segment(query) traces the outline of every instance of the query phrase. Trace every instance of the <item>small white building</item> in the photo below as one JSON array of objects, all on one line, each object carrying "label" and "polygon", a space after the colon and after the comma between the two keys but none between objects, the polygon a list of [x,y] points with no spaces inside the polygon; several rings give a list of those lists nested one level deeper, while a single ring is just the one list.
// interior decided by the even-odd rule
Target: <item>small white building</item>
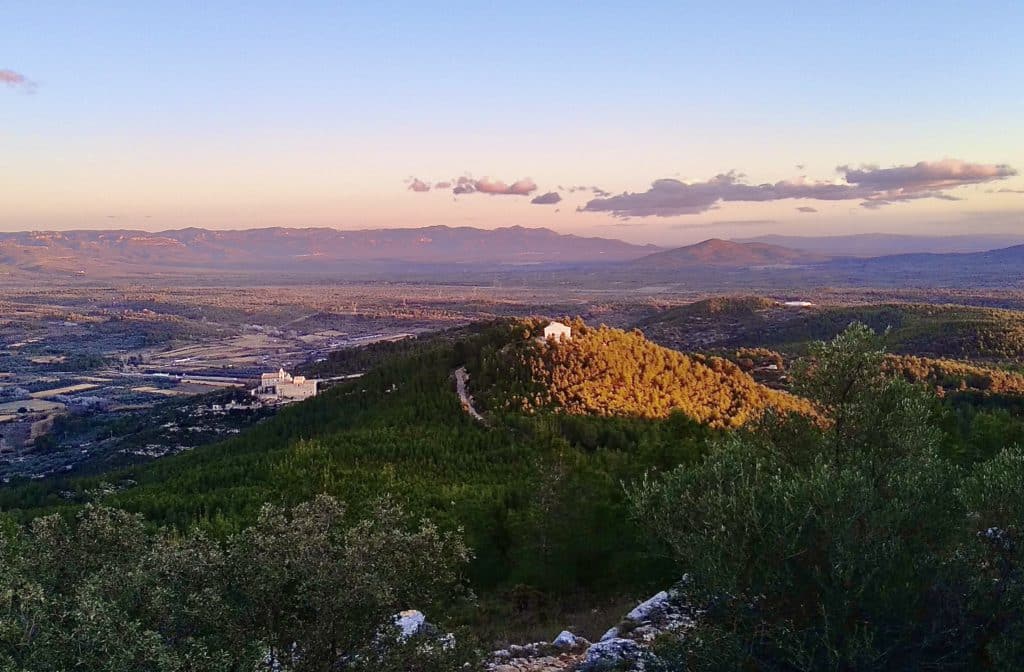
[{"label": "small white building", "polygon": [[568,341],[572,340],[571,327],[561,322],[553,321],[543,328],[543,340],[552,339],[559,341],[563,340]]},{"label": "small white building", "polygon": [[318,392],[318,379],[308,379],[304,376],[293,376],[281,368],[276,372],[262,374],[259,386],[252,390],[251,394],[262,401],[275,402],[286,402],[302,400],[315,396]]}]

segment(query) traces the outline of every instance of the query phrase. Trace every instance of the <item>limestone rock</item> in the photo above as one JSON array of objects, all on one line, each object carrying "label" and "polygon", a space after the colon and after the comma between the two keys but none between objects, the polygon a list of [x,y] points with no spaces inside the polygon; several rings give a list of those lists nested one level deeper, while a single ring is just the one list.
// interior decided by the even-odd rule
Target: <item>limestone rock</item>
[{"label": "limestone rock", "polygon": [[569,631],[564,629],[553,641],[552,644],[556,647],[564,649],[567,648],[574,648],[582,643],[586,643],[586,640],[578,637]]},{"label": "limestone rock", "polygon": [[649,620],[652,615],[658,612],[664,611],[668,607],[669,601],[669,592],[662,591],[638,605],[626,615],[626,619],[632,621],[642,621]]},{"label": "limestone rock", "polygon": [[400,612],[394,616],[394,623],[399,629],[399,639],[403,641],[417,634],[420,630],[426,626],[426,618],[423,613],[414,609]]},{"label": "limestone rock", "polygon": [[642,658],[646,655],[645,649],[633,640],[624,638],[613,638],[593,644],[587,651],[584,660],[579,668],[580,672],[587,672],[613,666],[619,667],[624,664],[632,664],[641,663]]}]

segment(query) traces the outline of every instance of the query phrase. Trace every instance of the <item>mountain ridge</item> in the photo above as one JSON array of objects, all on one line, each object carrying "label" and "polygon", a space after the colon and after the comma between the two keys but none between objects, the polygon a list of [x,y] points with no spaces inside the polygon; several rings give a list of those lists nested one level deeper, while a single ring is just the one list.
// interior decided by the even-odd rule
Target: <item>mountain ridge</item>
[{"label": "mountain ridge", "polygon": [[791,248],[763,243],[743,243],[715,238],[711,238],[695,244],[652,253],[631,263],[661,270],[669,270],[694,266],[741,267],[784,265],[796,265],[823,262],[829,260],[829,256],[817,254]]},{"label": "mountain ridge", "polygon": [[772,234],[730,239],[739,243],[764,243],[824,254],[860,257],[870,257],[900,254],[925,253],[964,253],[981,252],[1024,243],[1024,236],[1005,234],[953,235],[944,236],[932,235],[897,234],[873,232],[866,233],[817,236],[805,236]]},{"label": "mountain ridge", "polygon": [[608,238],[563,234],[548,228],[505,227],[492,229],[443,226],[339,230],[325,227],[294,228],[282,227],[218,230],[193,227],[152,232],[126,229],[0,232],[0,276],[9,282],[46,281],[76,276],[85,282],[121,278],[179,279],[188,276],[207,278],[311,278],[414,277],[434,279],[490,278],[493,274],[531,272],[533,280],[544,283],[583,280],[594,283],[678,280],[681,273],[697,283],[728,276],[730,283],[742,282],[746,271],[752,279],[772,277],[776,283],[807,283],[868,285],[902,283],[923,278],[948,285],[1001,286],[1024,269],[1024,245],[969,252],[913,252],[861,257],[854,248],[847,254],[828,254],[778,245],[711,238],[694,244],[669,249]]},{"label": "mountain ridge", "polygon": [[429,227],[342,230],[324,227],[296,228],[277,227],[248,229],[215,230],[193,227],[152,232],[126,229],[98,230],[32,231],[0,233],[0,263],[21,271],[61,271],[73,273],[130,271],[257,270],[281,271],[336,270],[341,262],[392,262],[429,264],[472,263],[526,264],[539,263],[576,263],[592,261],[629,261],[662,248],[651,245],[637,245],[614,239],[561,234],[546,228],[505,227],[496,229],[465,227],[433,226]]}]

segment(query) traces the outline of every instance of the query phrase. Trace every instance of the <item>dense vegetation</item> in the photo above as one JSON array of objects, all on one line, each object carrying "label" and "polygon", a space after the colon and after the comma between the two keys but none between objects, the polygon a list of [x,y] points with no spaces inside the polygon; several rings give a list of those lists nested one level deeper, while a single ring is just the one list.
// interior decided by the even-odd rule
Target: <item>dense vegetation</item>
[{"label": "dense vegetation", "polygon": [[963,359],[983,358],[992,359],[1010,359],[1024,356],[1024,316],[1020,312],[977,307],[898,304],[832,307],[815,310],[802,311],[791,323],[763,332],[761,344],[786,343],[831,339],[853,322],[862,323],[880,333],[889,330],[887,345],[894,353],[925,355]]},{"label": "dense vegetation", "polygon": [[343,506],[331,498],[321,497],[290,510],[265,505],[253,526],[220,542],[198,533],[183,537],[166,531],[148,532],[142,517],[114,509],[89,505],[70,521],[56,515],[36,519],[28,530],[6,525],[0,530],[0,668],[5,670],[91,672],[242,672],[259,668],[313,671],[336,669],[342,659],[346,670],[418,670],[444,672],[478,659],[464,633],[446,647],[422,634],[404,640],[392,622],[395,614],[412,604],[438,607],[466,595],[460,573],[469,553],[457,535],[442,533],[429,523],[409,526],[402,511],[384,502],[364,520],[348,520]]},{"label": "dense vegetation", "polygon": [[[376,637],[394,612],[411,606],[479,627],[484,620],[511,622],[555,604],[661,589],[687,572],[684,592],[704,613],[692,638],[664,649],[668,669],[830,670],[1015,668],[1024,632],[1019,532],[1024,528],[1024,455],[1010,446],[1024,439],[1024,403],[1019,396],[950,391],[943,399],[892,373],[879,340],[863,327],[852,328],[788,367],[798,396],[812,400],[827,422],[770,403],[739,429],[715,429],[679,411],[654,419],[607,404],[607,416],[556,412],[559,404],[531,406],[529,415],[501,408],[494,400],[536,390],[537,377],[522,361],[538,361],[570,383],[584,371],[609,370],[605,400],[614,400],[620,382],[664,392],[676,359],[634,334],[576,326],[575,346],[538,344],[529,324],[500,322],[451,338],[405,343],[363,377],[297,405],[223,444],[97,476],[22,482],[0,490],[0,649],[0,666],[23,670],[96,669],[103,655],[113,670],[235,670],[239,652],[250,662],[268,651],[291,668],[326,670],[341,651],[381,670],[446,670],[475,658],[469,649],[408,648]],[[451,370],[468,364],[479,393],[492,395],[487,425],[470,419],[451,390]],[[686,358],[710,386],[741,372],[735,364]],[[743,357],[759,365],[778,361],[767,351],[747,350]],[[463,595],[467,582],[480,598],[478,606],[446,599]]]},{"label": "dense vegetation", "polygon": [[481,594],[507,596],[534,591],[543,596],[644,591],[669,578],[668,562],[652,556],[644,535],[629,522],[621,483],[637,478],[647,469],[667,469],[698,458],[711,431],[679,414],[660,420],[550,415],[529,417],[510,415],[486,428],[465,415],[452,391],[451,370],[474,352],[494,330],[455,345],[446,340],[424,341],[414,355],[393,357],[360,379],[333,388],[317,398],[284,409],[273,418],[224,443],[99,476],[32,481],[0,490],[0,508],[24,520],[53,509],[71,510],[90,500],[143,514],[148,521],[185,530],[195,526],[220,539],[252,523],[264,501],[291,506],[325,492],[345,501],[353,512],[364,513],[380,496],[395,495],[412,511],[428,516],[448,531],[463,526],[467,543],[476,551],[468,572]]},{"label": "dense vegetation", "polygon": [[880,334],[887,331],[886,344],[892,353],[958,359],[1014,360],[1024,356],[1024,312],[999,309],[953,305],[912,304],[907,303],[824,306],[804,308],[785,307],[774,301],[760,297],[739,296],[708,299],[657,314],[646,319],[639,325],[653,337],[665,328],[685,338],[687,332],[701,332],[707,347],[721,348],[750,347],[770,347],[801,355],[810,342],[832,339],[853,322],[865,324]]},{"label": "dense vegetation", "polygon": [[578,320],[572,322],[572,340],[538,342],[534,335],[539,325],[528,323],[508,324],[509,334],[491,346],[482,348],[470,369],[476,395],[490,408],[523,411],[550,409],[581,415],[662,418],[677,412],[712,427],[737,427],[757,417],[767,408],[812,414],[811,405],[798,398],[758,385],[734,363],[721,358],[686,355],[651,343],[642,334],[604,327],[590,328]]},{"label": "dense vegetation", "polygon": [[722,296],[702,300],[667,310],[639,322],[640,327],[655,324],[668,324],[679,323],[683,324],[695,318],[715,317],[752,318],[759,312],[777,307],[778,302],[769,298],[756,296]]},{"label": "dense vegetation", "polygon": [[434,333],[427,337],[418,337],[414,336],[394,341],[384,341],[369,344],[363,347],[352,347],[342,348],[331,352],[323,359],[301,367],[301,372],[311,377],[325,378],[363,373],[399,356],[407,356],[423,349],[424,341],[434,344],[446,341],[453,341],[458,336],[467,336],[471,329],[460,328]]},{"label": "dense vegetation", "polygon": [[707,607],[690,639],[669,646],[667,669],[836,670],[984,669],[1016,670],[1024,657],[1024,578],[1019,535],[1024,526],[1024,452],[1010,447],[963,470],[943,457],[937,405],[928,392],[884,374],[881,343],[866,327],[849,328],[832,343],[815,346],[798,374],[800,392],[817,401],[830,420],[823,428],[798,417],[769,416],[757,428],[731,434],[698,465],[678,469],[634,488],[632,498],[639,518],[666,542],[688,574],[684,589],[695,603]]},{"label": "dense vegetation", "polygon": [[884,368],[888,371],[902,376],[912,382],[927,382],[943,392],[953,390],[974,390],[988,393],[1017,395],[1024,394],[1024,375],[1012,371],[947,359],[935,359],[922,357],[889,355],[884,362]]}]

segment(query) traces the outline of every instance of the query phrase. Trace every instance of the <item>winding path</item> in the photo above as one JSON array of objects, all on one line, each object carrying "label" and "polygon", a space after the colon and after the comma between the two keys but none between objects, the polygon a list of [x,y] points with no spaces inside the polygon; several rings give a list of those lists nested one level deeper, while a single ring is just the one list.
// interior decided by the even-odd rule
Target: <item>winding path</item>
[{"label": "winding path", "polygon": [[467,384],[469,376],[464,366],[459,368],[454,371],[454,375],[456,386],[456,390],[462,405],[469,415],[481,423],[485,422],[484,418],[474,407],[472,398],[468,393],[467,388]]}]

